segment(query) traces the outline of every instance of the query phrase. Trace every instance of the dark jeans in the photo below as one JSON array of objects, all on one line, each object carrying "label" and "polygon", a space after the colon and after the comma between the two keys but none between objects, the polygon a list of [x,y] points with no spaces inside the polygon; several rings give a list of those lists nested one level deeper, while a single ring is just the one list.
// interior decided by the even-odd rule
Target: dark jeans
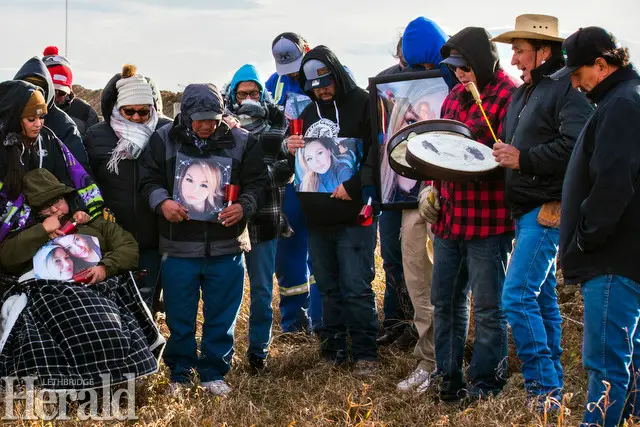
[{"label": "dark jeans", "polygon": [[604,427],[615,427],[630,415],[640,416],[640,403],[638,393],[640,385],[640,284],[622,276],[607,275],[597,277],[582,284],[582,292],[584,299],[584,327],[583,364],[589,374],[588,401],[590,406],[595,406],[605,393],[604,380],[611,386],[608,396],[610,404],[606,411],[602,402],[596,407],[588,408],[584,415],[584,426],[598,425]]},{"label": "dark jeans", "polygon": [[353,360],[377,360],[377,348],[376,339],[378,328],[378,320],[374,293],[371,284],[375,276],[374,265],[374,251],[376,243],[376,223],[368,227],[347,227],[337,230],[309,230],[309,248],[313,262],[316,281],[322,297],[323,309],[323,325],[320,335],[322,357],[340,363],[348,360],[347,334],[351,335],[351,350]]},{"label": "dark jeans", "polygon": [[402,211],[385,211],[379,218],[379,228],[381,252],[385,274],[385,290],[383,307],[384,317],[383,325],[387,333],[401,332],[406,327],[411,327],[413,321],[414,311],[404,278],[400,236],[402,221]]},{"label": "dark jeans", "polygon": [[[507,320],[501,309],[501,297],[507,263],[507,255],[511,248],[512,235],[499,235],[481,239],[467,240],[448,240],[435,237],[434,244],[434,259],[431,301],[434,306],[436,366],[443,379],[441,394],[447,397],[454,396],[466,387],[470,395],[482,396],[492,393],[498,393],[506,382],[507,337]],[[469,388],[464,380],[462,369],[465,344],[468,332],[470,303],[469,290],[473,293],[474,303],[475,339],[473,356],[468,372]]]},{"label": "dark jeans", "polygon": [[[244,271],[242,254],[229,255],[205,258],[186,258],[168,257],[164,262],[162,275],[166,316],[166,321],[170,334],[163,356],[165,363],[171,371],[171,381],[180,382],[188,382],[193,371],[197,371],[202,382],[222,379],[229,370],[233,352],[235,322],[242,302]],[[197,312],[202,291],[204,322],[202,328],[201,352],[198,358],[195,333]]]}]

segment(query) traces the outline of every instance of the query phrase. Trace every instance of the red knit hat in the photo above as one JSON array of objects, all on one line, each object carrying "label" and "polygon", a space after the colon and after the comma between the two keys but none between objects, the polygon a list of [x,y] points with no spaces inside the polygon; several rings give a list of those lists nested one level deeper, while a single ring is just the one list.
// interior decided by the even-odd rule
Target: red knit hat
[{"label": "red knit hat", "polygon": [[60,55],[57,46],[48,46],[44,51],[44,56],[43,61],[48,69],[53,81],[55,89],[70,94],[72,90],[71,91],[73,80],[73,74],[67,59]]}]

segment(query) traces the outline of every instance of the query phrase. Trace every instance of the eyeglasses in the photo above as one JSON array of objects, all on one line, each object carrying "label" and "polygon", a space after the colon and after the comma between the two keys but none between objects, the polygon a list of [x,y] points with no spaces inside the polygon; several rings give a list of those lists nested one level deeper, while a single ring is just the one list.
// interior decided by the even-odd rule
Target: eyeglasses
[{"label": "eyeglasses", "polygon": [[64,199],[63,197],[59,197],[59,198],[54,200],[47,204],[40,210],[39,214],[44,217],[50,216],[54,213],[52,209],[55,208],[57,212],[62,206]]},{"label": "eyeglasses", "polygon": [[471,71],[471,67],[467,65],[461,66],[455,66],[448,64],[447,65],[449,69],[450,69],[452,73],[455,73],[458,68],[462,70],[463,72],[468,73]]},{"label": "eyeglasses", "polygon": [[131,117],[137,114],[141,117],[145,117],[149,115],[150,113],[150,109],[148,108],[144,108],[137,110],[133,108],[121,108],[121,110],[126,116],[130,116]]},{"label": "eyeglasses", "polygon": [[56,92],[55,90],[56,96],[61,97],[66,97],[68,94],[65,92],[60,90],[56,90]]},{"label": "eyeglasses", "polygon": [[261,93],[260,91],[254,90],[255,91],[248,92],[240,91],[236,92],[236,98],[240,100],[243,100],[249,97],[253,99],[257,99],[260,97]]}]

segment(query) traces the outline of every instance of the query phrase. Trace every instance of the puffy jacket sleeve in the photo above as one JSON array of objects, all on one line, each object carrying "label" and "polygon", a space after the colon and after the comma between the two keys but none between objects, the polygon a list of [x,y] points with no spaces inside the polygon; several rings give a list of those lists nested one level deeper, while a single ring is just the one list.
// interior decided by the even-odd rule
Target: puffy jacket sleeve
[{"label": "puffy jacket sleeve", "polygon": [[158,132],[154,132],[151,137],[149,143],[139,158],[138,163],[138,170],[140,179],[138,188],[144,198],[148,200],[149,205],[153,211],[157,211],[158,206],[165,200],[172,199],[168,189],[166,170],[166,166],[165,143],[161,136]]},{"label": "puffy jacket sleeve", "polygon": [[106,267],[108,277],[123,273],[127,271],[137,269],[139,261],[139,252],[138,245],[133,236],[116,223],[107,221],[100,217],[91,223],[91,226],[97,229],[102,235],[106,243],[107,251],[102,254],[102,260],[99,262]]},{"label": "puffy jacket sleeve", "polygon": [[95,146],[96,140],[95,127],[92,131],[90,128],[86,133],[83,140],[88,158],[89,165],[94,172],[96,177],[98,172],[100,168],[100,158],[96,155],[97,151]]},{"label": "puffy jacket sleeve", "polygon": [[87,130],[91,128],[91,126],[95,125],[95,124],[99,123],[99,118],[97,113],[93,107],[89,106],[89,110],[87,118],[86,125]]},{"label": "puffy jacket sleeve", "polygon": [[19,232],[5,240],[0,247],[0,266],[3,272],[13,275],[18,275],[31,268],[31,264],[33,257],[39,249],[49,241],[49,237],[41,223],[38,223],[25,230]]},{"label": "puffy jacket sleeve", "polygon": [[243,155],[239,177],[240,181],[240,194],[238,200],[243,209],[245,219],[251,219],[262,205],[264,201],[265,196],[264,192],[268,185],[268,174],[263,160],[259,142],[253,135],[249,134],[246,147]]},{"label": "puffy jacket sleeve", "polygon": [[549,175],[560,176],[564,175],[572,150],[581,131],[593,110],[586,97],[569,85],[564,96],[559,97],[556,119],[558,123],[559,136],[549,143],[536,145],[520,152],[520,170],[525,173],[536,175]]},{"label": "puffy jacket sleeve", "polygon": [[585,252],[592,251],[605,244],[608,238],[616,231],[616,227],[631,200],[635,195],[637,178],[640,171],[640,147],[638,143],[638,135],[640,135],[640,119],[629,120],[630,117],[640,118],[640,107],[629,100],[617,100],[601,118],[596,131],[594,151],[589,164],[589,174],[593,185],[588,196],[580,205],[581,218],[576,232],[578,245]]},{"label": "puffy jacket sleeve", "polygon": [[276,160],[266,164],[269,182],[268,186],[273,189],[286,185],[291,179],[293,172],[289,164],[286,150],[283,143],[284,142],[287,128],[284,114],[275,107],[269,108],[269,120],[272,125],[270,129],[260,135],[260,145],[265,156]]}]

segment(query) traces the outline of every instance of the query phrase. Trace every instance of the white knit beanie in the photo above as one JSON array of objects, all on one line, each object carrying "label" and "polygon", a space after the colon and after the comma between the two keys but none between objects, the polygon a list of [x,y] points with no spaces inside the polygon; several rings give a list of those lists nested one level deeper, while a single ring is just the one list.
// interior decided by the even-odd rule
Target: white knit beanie
[{"label": "white knit beanie", "polygon": [[123,67],[121,79],[117,81],[116,85],[117,93],[117,101],[116,106],[119,110],[122,106],[135,105],[154,105],[153,92],[151,87],[143,75],[139,74],[136,74],[136,67],[128,64]]}]

